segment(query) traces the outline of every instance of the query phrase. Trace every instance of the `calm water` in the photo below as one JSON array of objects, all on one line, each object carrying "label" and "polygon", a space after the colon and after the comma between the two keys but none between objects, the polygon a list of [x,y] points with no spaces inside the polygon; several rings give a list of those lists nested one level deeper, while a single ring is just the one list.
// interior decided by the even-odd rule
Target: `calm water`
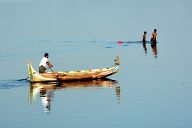
[{"label": "calm water", "polygon": [[[101,1],[95,0],[60,0],[56,1],[50,0],[0,0],[0,73],[0,99],[1,103],[0,108],[0,128],[21,128],[48,127],[88,128],[109,127],[114,128],[118,127],[123,128],[192,128],[192,103],[191,99],[192,95],[192,57],[191,48],[192,44],[190,40],[192,25],[192,2],[188,0],[155,1],[149,0],[144,1],[118,0],[105,0]],[[51,61],[54,65],[53,70],[57,71],[66,70],[73,70],[99,68],[112,66],[116,55],[120,55],[120,72],[106,80],[87,81],[66,83],[58,88],[54,83],[44,84],[31,84],[27,81],[17,81],[27,77],[27,70],[26,63],[30,60],[36,70],[44,52],[49,52]],[[145,47],[140,41],[144,30],[148,31],[147,38],[149,40],[152,32],[155,27],[158,33],[158,43],[155,49],[148,42]],[[117,44],[119,40],[125,42],[122,44]]]}]

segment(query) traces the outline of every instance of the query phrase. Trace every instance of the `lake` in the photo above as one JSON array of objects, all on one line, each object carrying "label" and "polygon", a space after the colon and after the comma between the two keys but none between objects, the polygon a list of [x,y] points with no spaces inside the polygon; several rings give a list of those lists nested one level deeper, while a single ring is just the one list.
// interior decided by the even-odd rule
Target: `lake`
[{"label": "lake", "polygon": [[[0,67],[1,74],[0,77],[0,128],[21,128],[48,127],[88,128],[109,127],[114,128],[118,127],[123,128],[131,127],[136,128],[192,128],[192,104],[191,100],[192,94],[192,60],[190,36],[191,36],[192,22],[191,8],[192,2],[188,0],[154,1],[150,0],[142,1],[121,0],[117,1],[103,0],[104,1],[94,0],[60,0],[56,1],[50,0],[0,0]],[[120,72],[103,80],[81,81],[64,83],[60,86],[56,86],[52,83],[43,84],[37,83],[31,83],[26,80],[20,80],[27,78],[27,62],[31,61],[35,70],[38,70],[39,63],[45,52],[48,52],[51,63],[54,65],[53,70],[58,71],[103,68],[113,66],[116,55],[120,56]],[[150,43],[142,44],[141,40],[144,31],[147,30],[147,40],[150,40],[154,28],[157,28],[157,47],[152,47]],[[117,43],[121,41],[124,43]]]}]

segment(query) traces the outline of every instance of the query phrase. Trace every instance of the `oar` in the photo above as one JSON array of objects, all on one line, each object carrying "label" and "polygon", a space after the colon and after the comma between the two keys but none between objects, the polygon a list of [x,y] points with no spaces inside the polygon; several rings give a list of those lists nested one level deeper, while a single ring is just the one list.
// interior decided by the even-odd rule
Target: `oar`
[{"label": "oar", "polygon": [[52,72],[54,73],[54,72],[51,67],[49,67]]},{"label": "oar", "polygon": [[[61,81],[58,77],[58,75],[56,75],[57,83],[57,85],[61,85]],[[53,73],[54,75],[54,72],[51,67],[49,67],[50,69]]]},{"label": "oar", "polygon": [[54,73],[54,72],[51,67],[47,67],[49,68],[46,68],[46,70],[49,69]]}]

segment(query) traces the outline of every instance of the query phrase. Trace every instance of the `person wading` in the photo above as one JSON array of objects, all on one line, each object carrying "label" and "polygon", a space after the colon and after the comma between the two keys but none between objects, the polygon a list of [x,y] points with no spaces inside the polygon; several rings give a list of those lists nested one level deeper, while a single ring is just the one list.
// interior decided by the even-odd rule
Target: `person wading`
[{"label": "person wading", "polygon": [[157,34],[157,30],[155,28],[154,31],[152,34],[151,41],[153,45],[156,45],[157,41],[156,43]]},{"label": "person wading", "polygon": [[146,37],[147,33],[148,32],[144,31],[142,42],[145,43],[146,43]]}]

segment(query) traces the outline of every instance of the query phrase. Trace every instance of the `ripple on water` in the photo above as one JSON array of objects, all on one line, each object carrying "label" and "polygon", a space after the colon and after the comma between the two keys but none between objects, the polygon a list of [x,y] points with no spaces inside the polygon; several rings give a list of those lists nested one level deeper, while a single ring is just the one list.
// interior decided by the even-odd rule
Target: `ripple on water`
[{"label": "ripple on water", "polygon": [[26,83],[29,81],[25,80],[21,81],[17,80],[1,80],[0,83],[0,89],[9,89],[17,87],[24,86],[25,84]]}]

